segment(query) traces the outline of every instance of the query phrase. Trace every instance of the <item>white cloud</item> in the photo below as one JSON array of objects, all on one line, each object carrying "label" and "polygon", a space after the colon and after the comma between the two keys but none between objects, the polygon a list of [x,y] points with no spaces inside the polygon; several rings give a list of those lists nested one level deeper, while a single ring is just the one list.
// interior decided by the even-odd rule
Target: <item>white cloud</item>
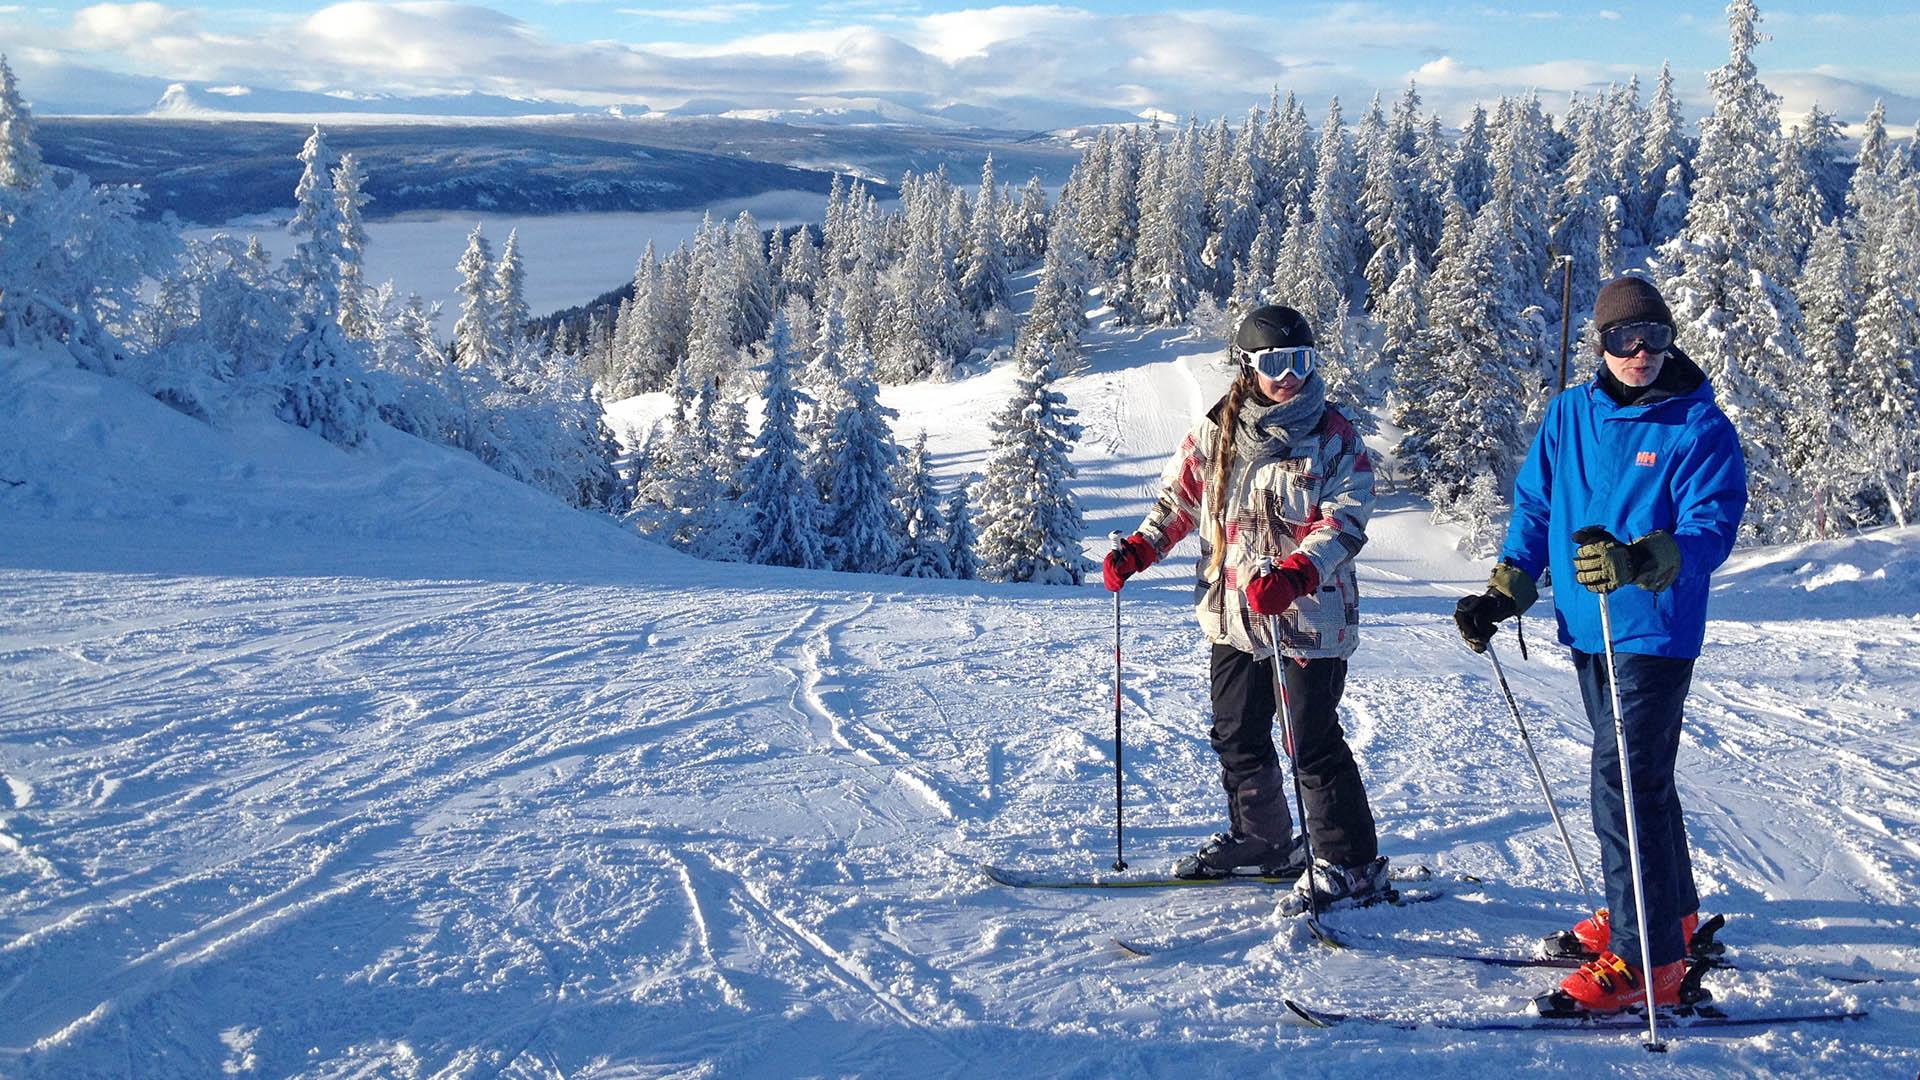
[{"label": "white cloud", "polygon": [[676,22],[721,24],[784,9],[785,5],[772,5],[756,3],[724,3],[681,8],[624,8],[618,10],[618,14],[645,19]]},{"label": "white cloud", "polygon": [[117,51],[137,46],[156,38],[171,38],[191,31],[196,21],[194,13],[153,2],[142,2],[130,4],[99,4],[76,11],[72,21],[74,44],[82,48],[103,51]]},{"label": "white cloud", "polygon": [[1596,13],[1600,19],[1611,21],[1619,21],[1623,19],[1622,13],[1618,11],[1609,9],[1603,9]]}]

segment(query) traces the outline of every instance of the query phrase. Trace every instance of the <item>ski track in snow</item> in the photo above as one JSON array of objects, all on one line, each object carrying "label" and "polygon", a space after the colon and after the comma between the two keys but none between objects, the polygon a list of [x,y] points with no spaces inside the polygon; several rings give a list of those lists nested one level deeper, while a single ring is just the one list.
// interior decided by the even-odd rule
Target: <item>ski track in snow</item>
[{"label": "ski track in snow", "polygon": [[[60,532],[12,531],[0,527],[0,1076],[214,1076],[244,1056],[256,1075],[743,1076],[1214,1075],[1395,1066],[1414,1054],[1433,1077],[1590,1070],[1626,1075],[1912,1076],[1920,1063],[1920,628],[1912,592],[1884,591],[1867,607],[1806,613],[1761,556],[1742,555],[1699,666],[1679,764],[1701,885],[1739,955],[1890,977],[1845,987],[1788,968],[1709,977],[1729,1007],[1867,1006],[1865,1024],[1689,1041],[1654,1059],[1629,1038],[1288,1027],[1278,1019],[1286,995],[1327,1008],[1466,1018],[1513,1010],[1553,975],[1314,945],[1262,887],[1104,893],[1001,889],[978,874],[981,862],[1063,874],[1098,873],[1113,861],[1112,600],[1104,591],[920,583],[698,563],[634,543],[629,566],[537,541],[480,556],[453,546],[374,560],[351,540],[281,539],[280,570],[205,567],[206,533],[153,533],[158,569],[72,568]],[[1592,903],[1575,884],[1489,667],[1457,643],[1449,611],[1485,572],[1405,497],[1385,497],[1362,563],[1364,625],[1343,712],[1390,855],[1436,869],[1443,901],[1329,916],[1343,933],[1442,947],[1524,948]],[[1154,872],[1222,826],[1224,804],[1206,735],[1205,648],[1191,622],[1189,545],[1122,593],[1127,860]],[[1090,553],[1140,518],[1163,460],[1224,379],[1203,344],[1099,326],[1090,368],[1065,385],[1089,430],[1079,457]],[[1550,619],[1529,618],[1531,659],[1496,641],[1587,874],[1598,876],[1586,806],[1588,726]],[[889,390],[904,432],[923,426],[949,474],[972,471],[1005,371],[946,386]],[[452,490],[406,512],[431,517],[468,497]]]}]

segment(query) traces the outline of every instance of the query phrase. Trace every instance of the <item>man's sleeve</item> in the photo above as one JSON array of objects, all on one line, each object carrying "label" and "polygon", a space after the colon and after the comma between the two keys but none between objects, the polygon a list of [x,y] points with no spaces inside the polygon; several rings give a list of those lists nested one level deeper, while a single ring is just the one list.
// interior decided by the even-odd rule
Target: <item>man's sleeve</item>
[{"label": "man's sleeve", "polygon": [[1511,562],[1537,581],[1549,564],[1548,539],[1554,459],[1558,444],[1558,423],[1561,412],[1560,402],[1556,401],[1548,408],[1514,484],[1512,517],[1501,555],[1502,561]]},{"label": "man's sleeve", "polygon": [[1735,544],[1748,496],[1744,456],[1735,428],[1722,414],[1715,413],[1675,469],[1675,501],[1676,523],[1672,533],[1681,554],[1680,578],[1688,580],[1708,576],[1724,562]]}]

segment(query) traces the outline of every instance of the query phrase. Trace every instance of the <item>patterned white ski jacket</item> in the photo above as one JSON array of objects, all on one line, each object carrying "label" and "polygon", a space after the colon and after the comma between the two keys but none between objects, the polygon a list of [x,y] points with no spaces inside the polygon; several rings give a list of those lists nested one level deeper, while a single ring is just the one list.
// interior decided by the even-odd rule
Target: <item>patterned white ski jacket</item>
[{"label": "patterned white ski jacket", "polygon": [[1272,653],[1264,619],[1248,610],[1242,584],[1256,574],[1262,555],[1278,562],[1299,550],[1318,570],[1319,590],[1298,600],[1280,620],[1281,652],[1292,658],[1350,657],[1357,645],[1358,591],[1353,561],[1367,540],[1366,529],[1374,504],[1373,466],[1358,433],[1338,410],[1329,404],[1309,436],[1293,446],[1271,439],[1250,454],[1245,437],[1238,443],[1227,488],[1225,526],[1226,553],[1218,577],[1208,576],[1212,560],[1210,484],[1224,398],[1196,423],[1161,476],[1161,496],[1138,530],[1162,558],[1196,528],[1201,540],[1195,595],[1198,620],[1208,639],[1264,658]]}]

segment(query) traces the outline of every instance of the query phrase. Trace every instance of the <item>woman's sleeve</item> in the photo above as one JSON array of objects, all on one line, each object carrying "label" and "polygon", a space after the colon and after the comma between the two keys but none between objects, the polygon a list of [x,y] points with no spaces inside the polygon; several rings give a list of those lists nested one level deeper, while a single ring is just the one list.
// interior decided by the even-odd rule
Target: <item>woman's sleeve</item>
[{"label": "woman's sleeve", "polygon": [[1208,455],[1213,443],[1212,434],[1218,429],[1204,417],[1186,436],[1179,451],[1170,459],[1161,476],[1159,497],[1137,531],[1153,545],[1159,557],[1163,558],[1193,529],[1200,519],[1205,485],[1210,474],[1210,459]]}]

